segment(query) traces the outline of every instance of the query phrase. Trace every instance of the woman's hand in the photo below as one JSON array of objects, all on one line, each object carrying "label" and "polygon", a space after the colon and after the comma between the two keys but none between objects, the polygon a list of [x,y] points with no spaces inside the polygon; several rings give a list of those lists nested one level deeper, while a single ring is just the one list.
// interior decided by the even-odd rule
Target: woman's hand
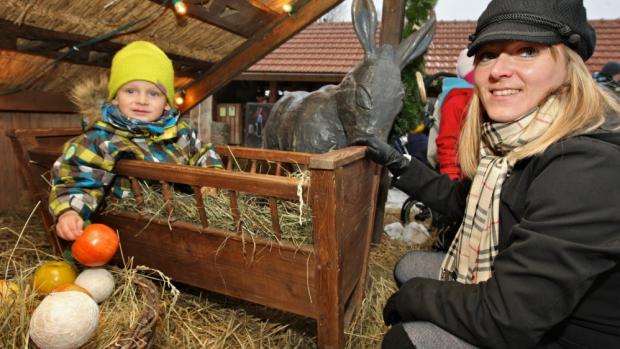
[{"label": "woman's hand", "polygon": [[409,305],[417,300],[414,290],[414,286],[416,281],[415,278],[407,281],[395,293],[391,295],[383,309],[383,315],[384,323],[388,326],[403,322],[410,322],[416,320],[416,319]]},{"label": "woman's hand", "polygon": [[56,225],[56,232],[58,236],[65,240],[74,240],[81,235],[84,222],[81,216],[75,211],[70,210],[61,214],[58,218]]},{"label": "woman's hand", "polygon": [[367,156],[376,163],[387,167],[388,169],[394,176],[398,176],[405,172],[409,165],[409,160],[388,144],[379,139],[375,135],[356,139],[352,143],[352,145],[364,145],[368,147],[367,152]]}]

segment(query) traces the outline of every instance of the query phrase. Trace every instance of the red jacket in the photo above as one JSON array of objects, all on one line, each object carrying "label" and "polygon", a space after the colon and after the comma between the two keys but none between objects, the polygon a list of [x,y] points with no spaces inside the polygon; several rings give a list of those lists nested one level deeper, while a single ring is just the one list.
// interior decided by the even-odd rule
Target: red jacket
[{"label": "red jacket", "polygon": [[463,177],[459,163],[457,150],[460,131],[463,124],[469,103],[473,94],[473,88],[453,88],[446,96],[441,107],[441,114],[438,134],[435,141],[437,146],[437,159],[439,166],[439,170],[441,174],[446,174],[452,179],[460,179]]}]

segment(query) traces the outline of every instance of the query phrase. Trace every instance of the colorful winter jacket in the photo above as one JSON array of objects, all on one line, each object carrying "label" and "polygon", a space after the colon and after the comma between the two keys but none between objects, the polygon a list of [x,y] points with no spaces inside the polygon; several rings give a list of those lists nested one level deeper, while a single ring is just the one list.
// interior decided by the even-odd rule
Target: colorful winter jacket
[{"label": "colorful winter jacket", "polygon": [[111,184],[111,192],[118,198],[124,198],[132,195],[128,179],[123,177],[116,177],[112,171],[117,161],[123,159],[130,159],[218,168],[222,168],[221,160],[210,143],[203,146],[198,138],[195,130],[186,121],[178,121],[179,113],[175,112],[163,116],[157,122],[147,123],[124,117],[115,106],[105,103],[102,109],[103,117],[98,120],[83,134],[66,143],[62,154],[53,165],[52,174],[52,186],[49,202],[49,208],[55,218],[71,208],[79,213],[84,219],[88,219],[103,197],[106,189]]}]

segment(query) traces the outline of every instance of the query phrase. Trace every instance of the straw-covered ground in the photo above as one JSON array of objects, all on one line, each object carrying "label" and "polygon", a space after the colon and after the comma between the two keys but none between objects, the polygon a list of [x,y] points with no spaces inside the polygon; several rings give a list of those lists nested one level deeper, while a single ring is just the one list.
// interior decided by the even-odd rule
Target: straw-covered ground
[{"label": "straw-covered ground", "polygon": [[[107,348],[122,338],[131,339],[130,329],[135,327],[146,308],[155,304],[159,309],[160,317],[155,329],[154,348],[316,348],[315,321],[170,282],[163,275],[147,268],[121,268],[108,266],[115,278],[116,288],[114,294],[100,305],[100,321],[96,336],[83,348]],[[32,311],[42,299],[33,292],[31,285],[34,271],[40,263],[59,258],[51,254],[51,249],[41,223],[37,216],[28,211],[10,213],[0,213],[0,279],[9,279],[18,285],[19,291],[16,296],[0,301],[0,348],[34,348],[28,337],[28,325]],[[397,259],[408,250],[429,247],[408,244],[391,240],[384,236],[380,244],[372,248],[369,269],[369,283],[361,309],[346,331],[347,348],[377,348],[386,329],[382,322],[381,311],[386,299],[396,289],[392,279],[392,269]],[[160,297],[153,297],[141,292],[135,281],[143,276],[154,280],[159,289]]]}]

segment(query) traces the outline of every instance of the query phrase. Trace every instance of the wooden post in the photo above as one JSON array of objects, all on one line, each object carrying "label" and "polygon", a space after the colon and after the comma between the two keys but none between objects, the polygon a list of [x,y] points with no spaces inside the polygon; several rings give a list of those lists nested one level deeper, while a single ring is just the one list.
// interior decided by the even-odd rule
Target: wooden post
[{"label": "wooden post", "polygon": [[334,234],[338,227],[336,208],[337,204],[336,181],[336,171],[325,171],[313,170],[311,176],[313,192],[313,215],[323,217],[313,228],[314,248],[317,255],[317,269],[316,276],[319,299],[315,300],[318,304],[317,333],[318,347],[324,349],[341,349],[345,347],[344,324],[344,303],[340,291],[342,287],[342,280],[340,276],[341,260],[338,234]]},{"label": "wooden post", "polygon": [[190,124],[198,130],[198,136],[201,141],[206,142],[212,142],[211,137],[211,125],[213,121],[213,96],[209,96],[196,106],[190,110],[189,114]]},{"label": "wooden post", "polygon": [[269,98],[268,102],[271,103],[275,103],[277,100],[278,94],[277,81],[269,81]]},{"label": "wooden post", "polygon": [[388,44],[393,47],[397,47],[401,40],[402,36],[402,31],[404,23],[405,4],[406,0],[384,0],[383,5],[381,25],[381,44]]}]

